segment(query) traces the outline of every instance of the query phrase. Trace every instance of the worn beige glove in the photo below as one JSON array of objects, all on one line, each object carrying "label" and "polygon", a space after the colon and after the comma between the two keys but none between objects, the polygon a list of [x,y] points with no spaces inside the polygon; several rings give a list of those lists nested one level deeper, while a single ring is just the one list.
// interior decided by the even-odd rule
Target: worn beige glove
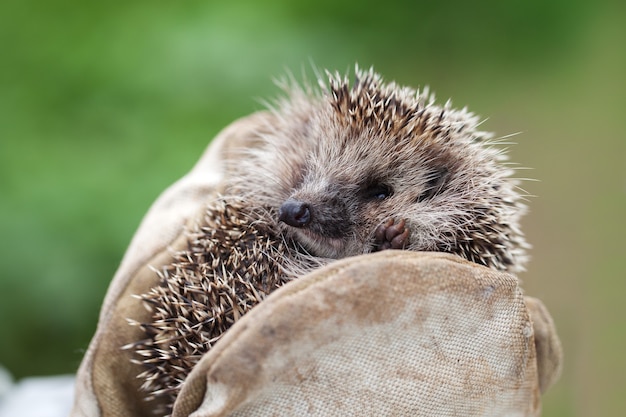
[{"label": "worn beige glove", "polygon": [[[531,416],[540,414],[540,392],[546,389],[558,375],[561,357],[560,346],[549,313],[537,299],[524,298],[514,276],[487,269],[448,254],[387,251],[341,260],[284,286],[235,324],[194,368],[175,403],[174,416],[287,415],[378,415],[434,416],[455,415],[482,416],[510,415]],[[143,338],[140,328],[128,326],[127,318],[148,321],[148,312],[133,295],[145,293],[159,282],[153,269],[171,263],[172,253],[187,246],[184,227],[200,215],[228,172],[223,162],[236,157],[237,149],[254,145],[255,138],[272,119],[268,113],[260,113],[241,120],[221,132],[191,172],[165,192],[153,205],[139,228],[113,280],[103,305],[97,330],[78,372],[75,404],[71,416],[150,416],[159,404],[146,401],[137,376],[143,369],[130,361],[132,353],[120,347]]]},{"label": "worn beige glove", "polygon": [[535,416],[539,414],[538,376],[532,325],[524,299],[515,277],[482,267],[448,254],[389,251],[345,259],[301,278],[278,290],[229,330],[223,340],[195,366],[176,402],[174,416],[212,417],[217,416],[347,416],[385,415],[400,416]]}]

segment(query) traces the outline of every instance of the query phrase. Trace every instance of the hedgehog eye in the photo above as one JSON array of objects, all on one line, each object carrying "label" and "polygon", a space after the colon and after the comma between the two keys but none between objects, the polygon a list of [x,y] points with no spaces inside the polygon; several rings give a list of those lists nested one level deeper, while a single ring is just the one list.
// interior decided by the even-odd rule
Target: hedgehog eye
[{"label": "hedgehog eye", "polygon": [[392,189],[388,185],[376,183],[367,186],[361,191],[361,195],[363,199],[368,200],[382,200],[388,198],[392,193]]},{"label": "hedgehog eye", "polygon": [[449,173],[447,168],[443,167],[443,168],[436,169],[429,173],[429,174],[424,185],[424,189],[417,199],[417,202],[421,202],[433,197],[441,191],[443,187],[444,183],[447,178]]}]

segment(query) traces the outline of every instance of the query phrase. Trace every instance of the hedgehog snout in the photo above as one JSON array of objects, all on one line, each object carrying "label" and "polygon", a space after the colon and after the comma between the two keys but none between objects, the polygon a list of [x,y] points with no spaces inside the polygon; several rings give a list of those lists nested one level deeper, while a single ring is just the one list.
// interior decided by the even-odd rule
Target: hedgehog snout
[{"label": "hedgehog snout", "polygon": [[289,199],[280,206],[278,214],[279,220],[291,226],[300,228],[308,225],[311,221],[311,210],[309,204],[295,199]]}]

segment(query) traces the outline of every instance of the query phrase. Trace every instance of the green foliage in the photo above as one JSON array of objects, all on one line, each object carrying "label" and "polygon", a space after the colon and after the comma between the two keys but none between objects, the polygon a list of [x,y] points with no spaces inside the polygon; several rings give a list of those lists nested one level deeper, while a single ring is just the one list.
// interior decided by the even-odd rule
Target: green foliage
[{"label": "green foliage", "polygon": [[[623,5],[579,1],[386,1],[335,2],[330,0],[306,1],[175,2],[113,1],[107,2],[4,0],[0,5],[0,230],[3,243],[0,253],[0,362],[18,376],[74,372],[96,326],[99,308],[109,282],[140,219],[160,191],[185,173],[216,133],[234,119],[262,108],[259,100],[279,94],[271,80],[290,70],[300,79],[302,71],[312,74],[311,65],[346,72],[356,63],[372,65],[388,79],[415,86],[429,84],[443,100],[449,97],[491,119],[486,126],[502,135],[522,130],[512,158],[536,169],[528,175],[543,181],[524,184],[530,193],[540,195],[529,202],[533,212],[525,224],[536,258],[524,280],[528,292],[543,299],[554,315],[564,341],[568,360],[563,380],[546,399],[546,415],[571,415],[574,408],[600,415],[611,415],[622,397],[606,386],[619,386],[626,371],[615,346],[624,345],[624,327],[610,303],[620,304],[614,294],[623,294],[625,268],[622,218],[626,205],[624,125],[626,57]],[[601,286],[590,280],[596,270],[602,270]],[[597,384],[587,389],[584,382],[595,379]]]}]

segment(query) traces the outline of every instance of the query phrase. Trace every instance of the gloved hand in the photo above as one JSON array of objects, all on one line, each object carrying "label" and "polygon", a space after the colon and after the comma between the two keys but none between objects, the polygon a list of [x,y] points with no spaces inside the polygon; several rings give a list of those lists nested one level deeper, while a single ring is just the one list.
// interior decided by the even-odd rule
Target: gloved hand
[{"label": "gloved hand", "polygon": [[[560,345],[551,318],[539,300],[523,296],[516,278],[442,253],[385,251],[341,260],[284,286],[236,323],[215,346],[195,365],[175,403],[174,416],[299,415],[489,416],[514,415],[536,416],[540,414],[540,394],[557,378],[561,361]],[[97,329],[77,375],[76,400],[71,416],[151,416],[158,403],[144,400],[146,394],[139,389],[141,366],[131,363],[132,352],[120,348],[145,336],[140,329],[129,325],[126,320],[149,321],[149,314],[134,294],[144,294],[159,281],[153,269],[171,263],[172,253],[186,246],[185,226],[201,215],[229,173],[224,161],[237,159],[237,150],[255,145],[255,138],[273,118],[269,113],[258,113],[236,122],[219,134],[191,172],[163,193],[148,212],[131,243],[104,300]]]}]

